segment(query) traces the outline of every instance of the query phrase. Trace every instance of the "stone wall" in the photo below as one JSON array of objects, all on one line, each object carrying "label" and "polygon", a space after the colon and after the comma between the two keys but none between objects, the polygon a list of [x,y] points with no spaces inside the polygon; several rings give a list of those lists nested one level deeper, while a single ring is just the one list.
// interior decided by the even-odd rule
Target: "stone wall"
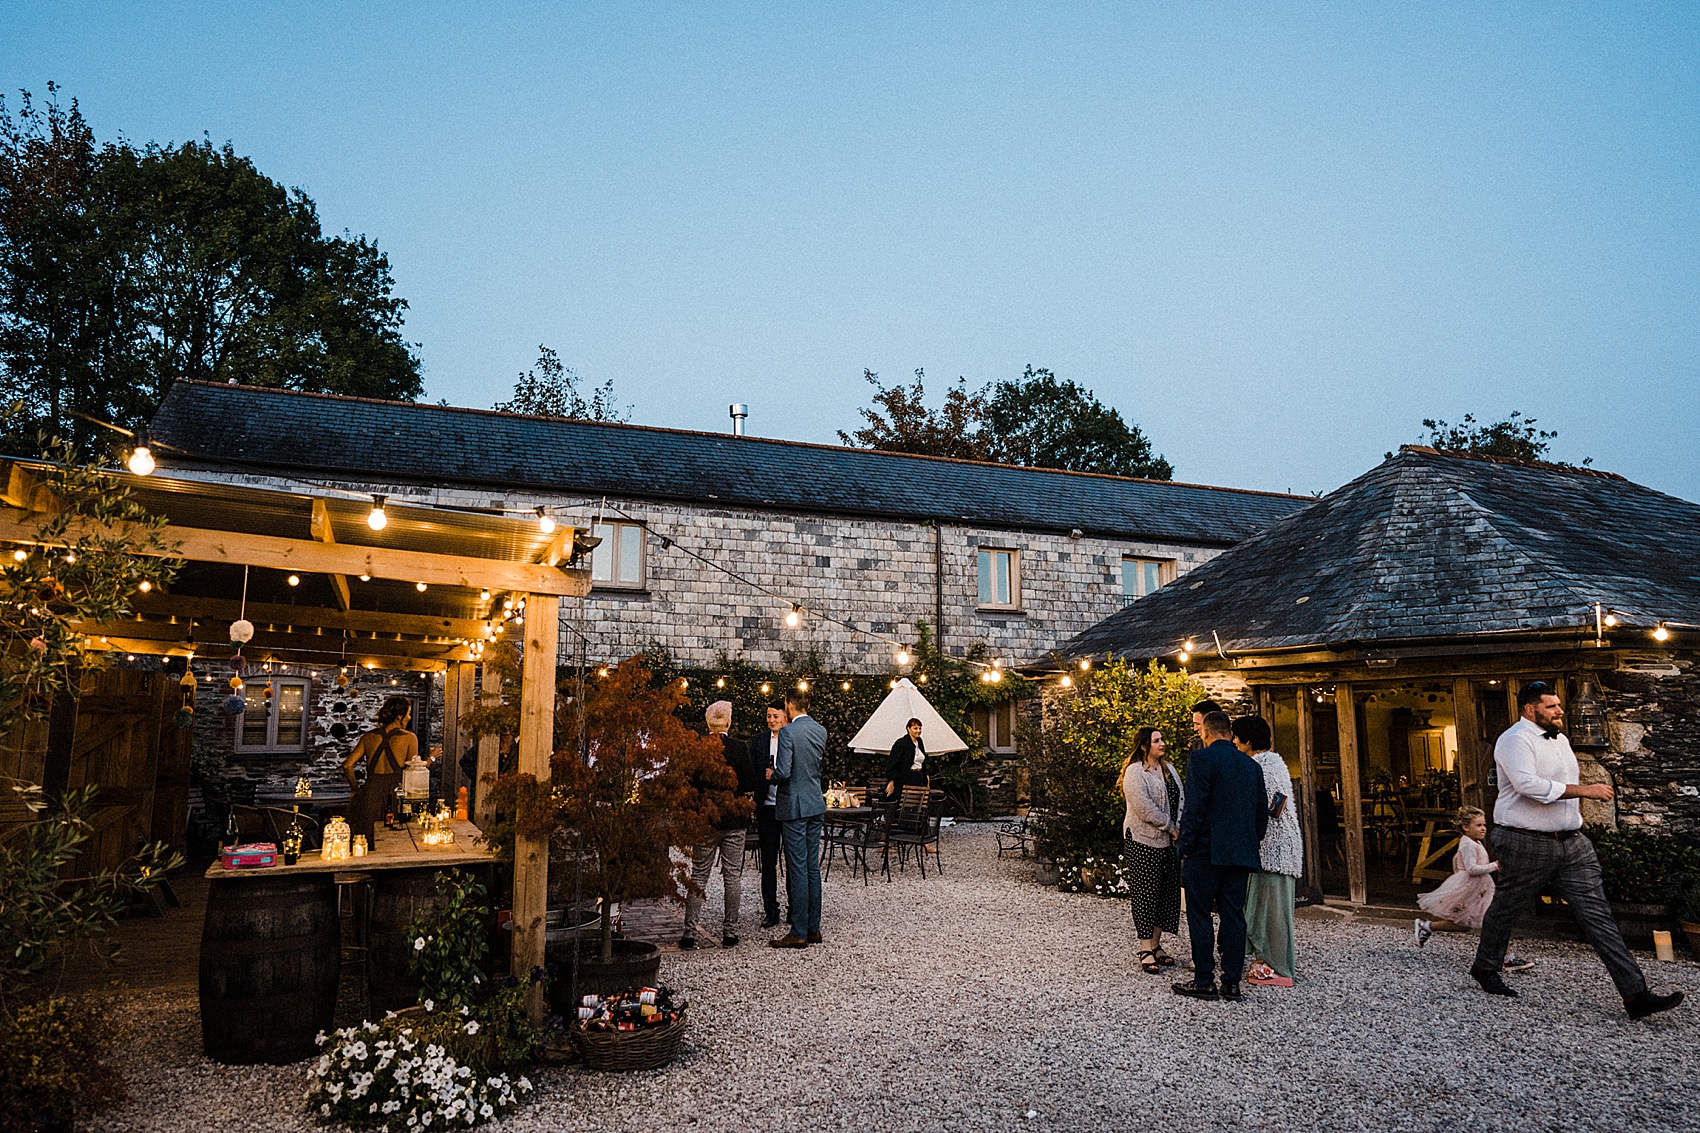
[{"label": "stone wall", "polygon": [[1616,669],[1601,674],[1609,749],[1596,755],[1611,776],[1617,796],[1616,807],[1618,822],[1691,837],[1700,837],[1700,667],[1691,653],[1651,652],[1623,655]]}]

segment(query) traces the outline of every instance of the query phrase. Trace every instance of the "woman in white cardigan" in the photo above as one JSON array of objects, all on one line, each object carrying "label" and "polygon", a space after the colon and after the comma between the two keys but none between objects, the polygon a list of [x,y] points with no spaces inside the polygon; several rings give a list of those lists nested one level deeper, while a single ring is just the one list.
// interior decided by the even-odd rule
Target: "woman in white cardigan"
[{"label": "woman in white cardigan", "polygon": [[1132,915],[1139,941],[1138,960],[1143,971],[1154,974],[1175,962],[1161,947],[1161,932],[1178,933],[1180,906],[1180,866],[1174,843],[1178,836],[1184,799],[1181,781],[1173,766],[1164,759],[1166,744],[1161,730],[1147,727],[1137,731],[1133,748],[1121,768],[1120,782],[1126,804],[1124,820],[1124,857],[1128,868]]},{"label": "woman in white cardigan", "polygon": [[1296,881],[1303,873],[1303,844],[1296,808],[1291,797],[1294,788],[1283,756],[1271,750],[1271,734],[1267,721],[1252,715],[1234,721],[1232,728],[1234,746],[1257,763],[1261,770],[1270,817],[1265,835],[1260,845],[1261,869],[1253,873],[1248,883],[1245,909],[1248,947],[1256,958],[1249,977],[1253,982],[1291,984],[1296,964],[1294,922]]}]

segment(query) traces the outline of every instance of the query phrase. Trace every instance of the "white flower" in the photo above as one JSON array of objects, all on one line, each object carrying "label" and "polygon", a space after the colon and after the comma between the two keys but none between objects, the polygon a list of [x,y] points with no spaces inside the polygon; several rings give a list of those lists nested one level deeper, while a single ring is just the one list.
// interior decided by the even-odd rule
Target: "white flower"
[{"label": "white flower", "polygon": [[434,1011],[434,1001],[429,998],[425,1000],[423,1005],[426,1011],[429,1013]]},{"label": "white flower", "polygon": [[328,1103],[325,1103],[320,1105],[320,1112],[321,1116],[329,1116],[331,1107]]},{"label": "white flower", "polygon": [[488,1119],[493,1116],[495,1111],[489,1103],[485,1102],[480,1108],[478,1115],[484,1119]]},{"label": "white flower", "polygon": [[316,1045],[321,1046],[325,1045],[328,1040],[328,1037],[325,1031],[319,1030],[315,1037],[315,1041]]},{"label": "white flower", "polygon": [[518,1086],[520,1090],[528,1092],[533,1088],[532,1084],[527,1077],[521,1076],[518,1081]]},{"label": "white flower", "polygon": [[426,946],[426,941],[424,937],[419,937],[415,939],[414,946],[414,951],[423,951]]},{"label": "white flower", "polygon": [[479,1024],[475,1021],[469,1021],[464,1028],[465,1033],[469,1035],[477,1035],[479,1028]]}]

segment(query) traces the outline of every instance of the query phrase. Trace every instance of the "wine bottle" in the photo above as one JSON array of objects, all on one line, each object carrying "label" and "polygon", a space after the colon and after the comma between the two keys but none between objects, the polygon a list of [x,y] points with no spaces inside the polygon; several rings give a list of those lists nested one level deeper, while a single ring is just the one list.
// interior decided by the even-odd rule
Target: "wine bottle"
[{"label": "wine bottle", "polygon": [[220,850],[238,845],[241,839],[234,808],[233,806],[229,812],[225,830],[219,841]]}]

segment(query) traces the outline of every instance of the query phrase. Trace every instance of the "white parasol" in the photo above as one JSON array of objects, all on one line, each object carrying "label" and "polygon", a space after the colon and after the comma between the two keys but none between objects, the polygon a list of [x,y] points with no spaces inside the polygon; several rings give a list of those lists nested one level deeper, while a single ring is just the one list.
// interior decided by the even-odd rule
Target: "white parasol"
[{"label": "white parasol", "polygon": [[956,734],[908,678],[902,678],[850,742],[850,749],[865,752],[888,752],[897,739],[905,734],[907,722],[912,718],[921,720],[923,726],[922,745],[929,756],[968,749],[969,745]]}]

